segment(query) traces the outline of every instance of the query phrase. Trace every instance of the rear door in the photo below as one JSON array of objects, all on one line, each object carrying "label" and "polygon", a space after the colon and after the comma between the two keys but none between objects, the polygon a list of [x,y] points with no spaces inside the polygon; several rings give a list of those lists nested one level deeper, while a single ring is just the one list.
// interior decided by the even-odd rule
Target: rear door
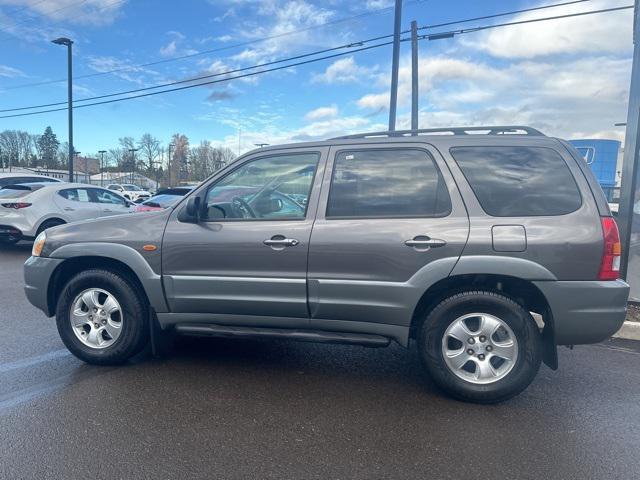
[{"label": "rear door", "polygon": [[173,313],[215,314],[224,316],[221,321],[251,323],[250,316],[258,324],[274,325],[275,317],[288,317],[287,325],[305,325],[308,321],[306,274],[309,242],[327,147],[264,152],[247,157],[194,193],[204,199],[207,212],[198,224],[182,222],[178,219],[179,206],[168,221],[163,240],[163,278],[167,299]]},{"label": "rear door", "polygon": [[352,145],[332,148],[311,240],[308,277],[310,310],[313,324],[319,327],[337,323],[329,321],[372,322],[408,326],[417,301],[431,283],[447,276],[454,266],[463,249],[468,236],[468,218],[464,206],[450,174],[438,152],[429,145],[417,143],[400,143],[380,145]]},{"label": "rear door", "polygon": [[90,188],[69,188],[60,190],[53,195],[53,202],[63,211],[65,216],[69,222],[95,218],[101,216],[101,211],[97,203],[93,201],[90,192]]}]

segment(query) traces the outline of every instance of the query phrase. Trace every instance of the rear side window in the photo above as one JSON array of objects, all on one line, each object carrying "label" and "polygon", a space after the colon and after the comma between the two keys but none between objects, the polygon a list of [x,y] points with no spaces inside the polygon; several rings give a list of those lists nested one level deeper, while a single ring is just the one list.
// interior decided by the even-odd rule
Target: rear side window
[{"label": "rear side window", "polygon": [[449,151],[461,169],[485,212],[490,215],[499,217],[563,215],[576,211],[581,205],[582,200],[577,184],[567,165],[561,156],[551,148],[539,147],[501,146],[503,147],[455,147]]},{"label": "rear side window", "polygon": [[15,198],[20,198],[30,194],[32,190],[28,188],[20,189],[13,188],[9,187],[10,188],[4,188],[0,189],[0,199]]},{"label": "rear side window", "polygon": [[433,158],[425,151],[417,149],[368,149],[364,150],[338,152],[336,156],[326,215],[327,218],[347,218],[362,217],[366,218],[385,217],[446,217],[451,211],[451,202],[448,191],[441,174]]},{"label": "rear side window", "polygon": [[84,202],[91,202],[90,197],[87,189],[66,189],[58,192],[59,195],[66,199],[71,201]]}]

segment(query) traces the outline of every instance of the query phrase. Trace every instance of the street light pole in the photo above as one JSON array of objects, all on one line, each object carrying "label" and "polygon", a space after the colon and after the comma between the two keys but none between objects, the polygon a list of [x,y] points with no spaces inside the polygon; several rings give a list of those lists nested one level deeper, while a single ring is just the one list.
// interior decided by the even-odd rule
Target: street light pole
[{"label": "street light pole", "polygon": [[73,102],[72,87],[73,83],[72,72],[72,47],[73,41],[64,37],[60,37],[51,42],[58,45],[64,45],[67,47],[68,75],[68,119],[69,155],[68,164],[69,181],[73,183],[73,172],[74,174],[73,161],[74,148],[73,137],[73,108],[72,104]]},{"label": "street light pole", "polygon": [[172,150],[175,146],[175,144],[169,144],[168,147],[168,158],[167,162],[168,172],[168,187],[172,187],[171,168],[171,152]]},{"label": "street light pole", "polygon": [[132,162],[131,179],[131,183],[134,183],[135,163],[135,152],[139,150],[139,148],[130,148],[129,151],[132,155]]},{"label": "street light pole", "polygon": [[419,74],[418,70],[419,66],[418,59],[418,46],[417,25],[417,21],[411,21],[411,36],[412,58],[412,98],[411,121],[411,129],[415,131],[418,129],[419,98],[418,84]]},{"label": "street light pole", "polygon": [[390,101],[389,118],[389,131],[394,131],[396,126],[397,95],[398,87],[398,75],[399,65],[400,43],[401,27],[402,5],[402,0],[395,0],[394,34],[393,43],[393,53],[391,79]]},{"label": "street light pole", "polygon": [[98,152],[101,156],[100,165],[100,170],[101,178],[100,176],[101,187],[104,187],[103,175],[104,173],[104,155],[106,152],[105,150],[101,150]]}]

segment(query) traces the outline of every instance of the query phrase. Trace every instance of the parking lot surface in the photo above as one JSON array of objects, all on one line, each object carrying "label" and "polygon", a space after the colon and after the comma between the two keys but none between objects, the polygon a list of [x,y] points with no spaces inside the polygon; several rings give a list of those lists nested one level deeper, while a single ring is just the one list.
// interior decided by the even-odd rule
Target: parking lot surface
[{"label": "parking lot surface", "polygon": [[444,397],[420,369],[415,351],[394,346],[383,349],[273,341],[190,339],[181,341],[172,355],[162,360],[143,355],[123,367],[94,367],[82,363],[67,352],[58,337],[54,322],[29,304],[23,294],[22,265],[31,251],[29,245],[0,249],[0,479],[173,478],[350,478],[530,479],[640,478],[640,343],[620,340],[560,350],[560,370],[554,372],[543,366],[536,380],[522,395],[506,403],[489,407],[461,403]]}]

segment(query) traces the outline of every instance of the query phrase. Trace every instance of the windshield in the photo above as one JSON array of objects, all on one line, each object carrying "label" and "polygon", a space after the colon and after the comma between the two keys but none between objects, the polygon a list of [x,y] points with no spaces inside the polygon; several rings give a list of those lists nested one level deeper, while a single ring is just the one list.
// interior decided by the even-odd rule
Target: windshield
[{"label": "windshield", "polygon": [[136,185],[131,184],[122,185],[124,186],[122,187],[127,191],[137,191],[142,190],[141,188]]},{"label": "windshield", "polygon": [[32,193],[32,190],[29,188],[3,187],[5,188],[0,189],[0,199],[15,198],[20,198]]}]

